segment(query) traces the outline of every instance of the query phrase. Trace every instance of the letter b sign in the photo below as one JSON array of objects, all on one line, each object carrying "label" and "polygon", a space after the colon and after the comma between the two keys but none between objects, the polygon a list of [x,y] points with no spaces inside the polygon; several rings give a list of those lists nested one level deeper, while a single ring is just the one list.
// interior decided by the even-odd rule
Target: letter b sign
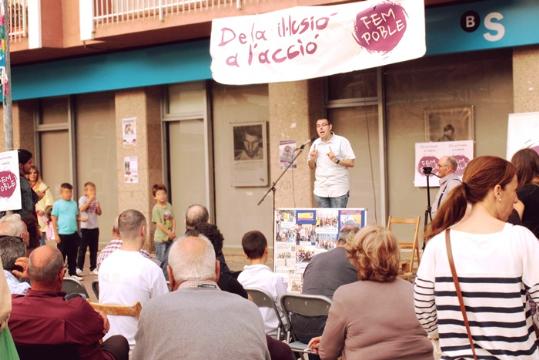
[{"label": "letter b sign", "polygon": [[481,21],[478,13],[474,11],[467,11],[461,16],[460,23],[462,29],[467,32],[473,32],[478,29],[479,26]]}]

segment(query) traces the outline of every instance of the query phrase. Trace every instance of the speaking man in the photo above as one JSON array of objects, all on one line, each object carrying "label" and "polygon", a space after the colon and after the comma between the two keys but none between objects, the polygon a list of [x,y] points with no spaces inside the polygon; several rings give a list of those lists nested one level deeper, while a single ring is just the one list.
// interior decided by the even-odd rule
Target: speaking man
[{"label": "speaking man", "polygon": [[332,132],[332,123],[326,118],[316,120],[316,130],[319,138],[315,140],[311,146],[308,158],[308,164],[310,168],[315,170],[314,196],[318,207],[323,208],[346,208],[349,196],[349,173],[348,169],[354,166],[355,156],[349,141],[345,138]]}]

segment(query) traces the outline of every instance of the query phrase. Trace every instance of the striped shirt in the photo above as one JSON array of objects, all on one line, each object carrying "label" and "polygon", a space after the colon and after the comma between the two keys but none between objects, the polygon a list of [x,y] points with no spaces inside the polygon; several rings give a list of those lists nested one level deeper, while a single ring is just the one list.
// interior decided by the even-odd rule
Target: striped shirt
[{"label": "striped shirt", "polygon": [[[506,224],[502,231],[489,234],[474,234],[451,230],[451,243],[455,266],[458,275],[477,356],[481,359],[539,359],[539,353],[533,328],[529,304],[526,300],[527,292],[535,303],[539,303],[539,240],[525,227]],[[414,288],[414,300],[416,315],[424,329],[430,334],[438,332],[443,359],[472,358],[472,354],[454,286],[448,261],[445,243],[445,233],[441,233],[430,240],[422,257]]]}]

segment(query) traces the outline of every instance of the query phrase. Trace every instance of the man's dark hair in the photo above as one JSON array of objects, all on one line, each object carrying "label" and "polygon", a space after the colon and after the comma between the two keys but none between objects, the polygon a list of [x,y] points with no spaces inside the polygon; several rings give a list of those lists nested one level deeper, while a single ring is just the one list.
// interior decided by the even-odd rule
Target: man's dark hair
[{"label": "man's dark hair", "polygon": [[26,164],[33,156],[31,152],[25,149],[18,149],[18,152],[19,164]]},{"label": "man's dark hair", "polygon": [[168,194],[167,187],[163,184],[154,184],[152,187],[152,194],[155,198],[157,191],[163,191]]},{"label": "man's dark hair", "polygon": [[198,224],[203,223],[209,223],[209,213],[206,207],[202,205],[198,204],[193,204],[187,207],[185,217],[186,229],[194,229]]},{"label": "man's dark hair", "polygon": [[446,124],[443,129],[444,133],[446,131],[450,131],[455,132],[455,129],[453,125],[451,124]]},{"label": "man's dark hair", "polygon": [[11,236],[0,236],[0,257],[2,261],[3,267],[5,270],[10,271],[12,270],[18,257],[24,257],[26,253],[25,245],[21,239],[22,238]]},{"label": "man's dark hair", "polygon": [[69,183],[62,183],[60,186],[60,188],[64,189],[73,190],[73,186]]},{"label": "man's dark hair", "polygon": [[133,209],[129,209],[124,211],[119,215],[118,220],[118,230],[122,238],[125,237],[129,238],[132,237],[136,237],[137,233],[141,226],[146,225],[146,219],[144,215],[140,211]]},{"label": "man's dark hair", "polygon": [[195,231],[207,237],[212,244],[214,248],[216,256],[219,257],[223,254],[222,253],[224,238],[222,234],[216,225],[208,223],[200,223],[195,226]]},{"label": "man's dark hair", "polygon": [[318,121],[322,120],[326,120],[327,121],[329,125],[333,125],[333,124],[332,120],[326,117],[322,117],[320,118],[319,118],[315,120],[315,125]]},{"label": "man's dark hair", "polygon": [[267,242],[266,238],[262,232],[256,230],[250,231],[245,234],[242,239],[242,244],[243,250],[246,255],[249,259],[257,259],[261,258],[264,254],[264,252],[267,247]]}]

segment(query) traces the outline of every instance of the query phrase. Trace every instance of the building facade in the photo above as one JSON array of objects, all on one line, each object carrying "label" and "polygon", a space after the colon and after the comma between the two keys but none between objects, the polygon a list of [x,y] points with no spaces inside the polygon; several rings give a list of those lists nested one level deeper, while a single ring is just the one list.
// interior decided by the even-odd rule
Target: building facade
[{"label": "building facade", "polygon": [[[273,227],[271,194],[261,205],[256,205],[281,171],[278,151],[280,140],[294,140],[300,144],[316,135],[314,121],[321,116],[332,119],[335,132],[349,138],[358,159],[351,173],[351,194],[348,207],[367,207],[369,223],[384,224],[388,216],[421,216],[426,208],[426,190],[414,187],[414,143],[426,141],[425,111],[472,107],[475,154],[505,156],[508,113],[539,111],[539,39],[531,25],[539,15],[539,5],[532,1],[426,1],[427,55],[420,59],[374,69],[303,81],[243,86],[227,86],[211,81],[209,46],[210,20],[215,17],[252,14],[299,5],[315,5],[339,3],[335,1],[210,0],[206,1],[50,0],[12,0],[12,18],[17,21],[20,11],[28,13],[26,28],[20,35],[12,26],[14,144],[34,151],[45,182],[57,192],[61,182],[73,182],[80,196],[84,181],[96,182],[103,210],[101,242],[105,242],[114,217],[125,208],[137,208],[149,217],[153,203],[151,188],[153,183],[166,183],[179,224],[188,203],[201,203],[209,207],[212,217],[225,236],[228,251],[241,248],[241,234],[259,228],[271,239]],[[268,176],[260,186],[237,186],[234,153],[233,125],[255,122],[266,124],[266,136],[262,141],[267,152]],[[276,188],[275,207],[312,207],[313,173],[307,168],[305,152],[298,158],[298,167],[289,171]],[[126,136],[126,124],[131,124],[131,135]]]}]

